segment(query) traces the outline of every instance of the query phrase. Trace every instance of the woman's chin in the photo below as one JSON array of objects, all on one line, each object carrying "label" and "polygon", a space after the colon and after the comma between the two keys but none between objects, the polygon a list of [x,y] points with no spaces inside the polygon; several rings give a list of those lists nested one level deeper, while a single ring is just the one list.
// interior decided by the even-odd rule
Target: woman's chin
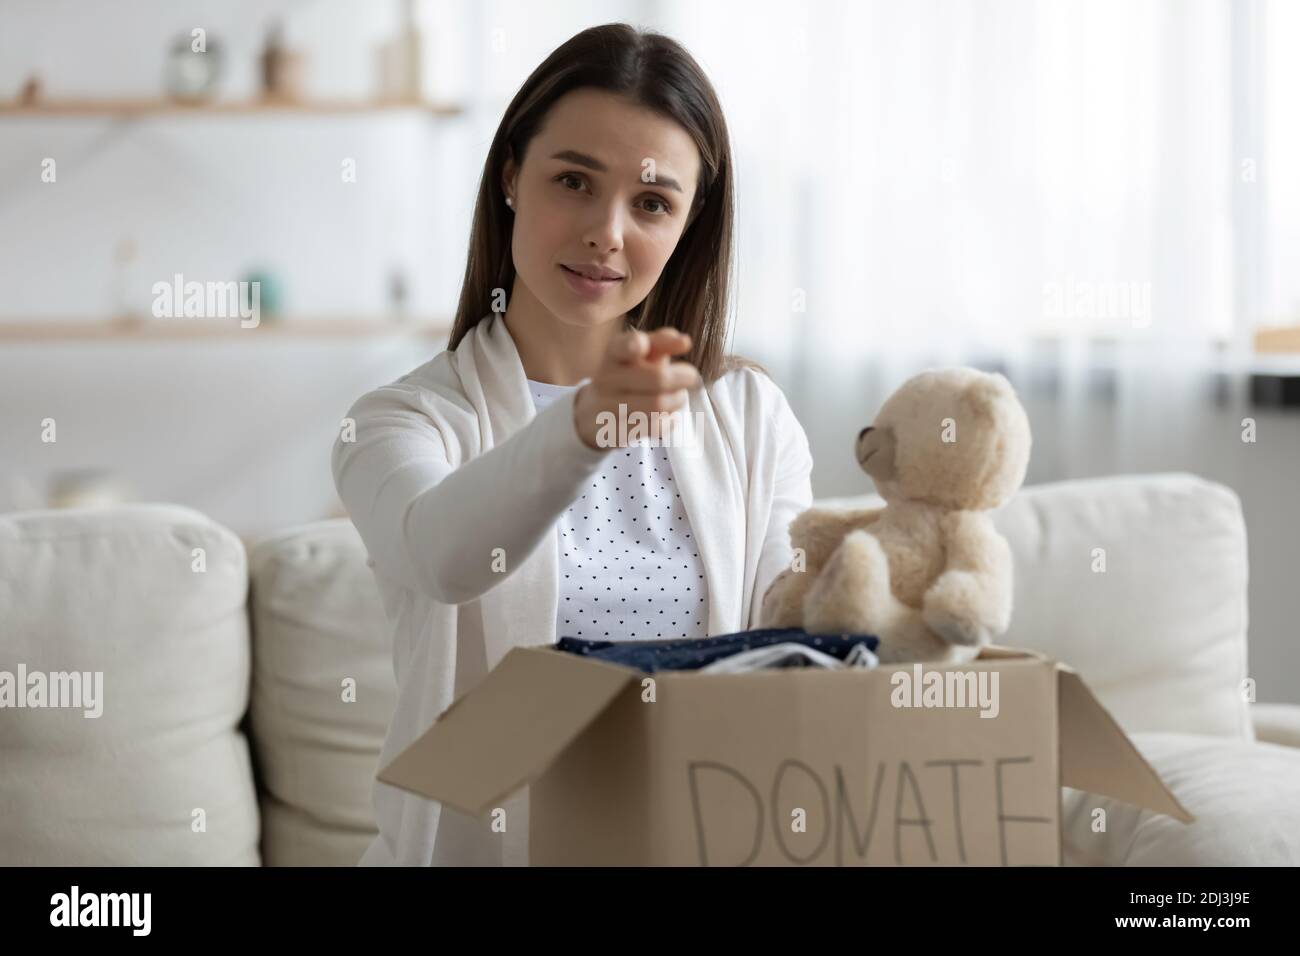
[{"label": "woman's chin", "polygon": [[561,288],[557,294],[555,314],[582,317],[586,323],[595,324],[623,315],[627,310],[621,303],[621,296],[606,295],[594,300],[573,294],[569,290]]}]

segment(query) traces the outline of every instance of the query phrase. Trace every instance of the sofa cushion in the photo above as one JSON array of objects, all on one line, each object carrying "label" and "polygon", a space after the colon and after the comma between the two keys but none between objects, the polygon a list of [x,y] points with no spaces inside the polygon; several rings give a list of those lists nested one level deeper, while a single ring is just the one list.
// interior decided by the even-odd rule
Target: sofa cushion
[{"label": "sofa cushion", "polygon": [[[1228,489],[1186,474],[1086,479],[1027,487],[993,519],[1012,545],[1016,575],[1016,609],[1007,643],[1042,651],[1075,667],[1127,732],[1177,730],[1248,739],[1251,734],[1246,704],[1237,692],[1245,669],[1245,532],[1237,499]],[[345,517],[290,529],[255,546],[250,557],[255,650],[252,715],[263,794],[263,854],[268,864],[353,862],[375,831],[370,797],[383,739],[395,702],[390,630],[360,537]],[[863,507],[882,504],[877,495],[816,500],[816,507]],[[357,702],[343,704],[339,684],[345,675],[357,678]],[[1106,573],[1091,572],[1092,548],[1106,547]]]},{"label": "sofa cushion", "polygon": [[360,536],[348,519],[332,519],[290,529],[255,544],[250,554],[253,679],[251,714],[263,813],[263,855],[266,865],[355,865],[377,831],[370,797],[381,749],[396,699],[390,629]]},{"label": "sofa cushion", "polygon": [[[1037,650],[1076,669],[1126,732],[1170,731],[1255,739],[1243,683],[1247,675],[1247,535],[1238,496],[1229,488],[1189,474],[1173,473],[1083,479],[1028,486],[992,517],[999,531],[1008,539],[1014,558],[1014,610],[1010,630],[1000,643]],[[819,500],[818,506],[867,507],[884,503],[876,496]]]},{"label": "sofa cushion", "polygon": [[5,708],[0,720],[0,865],[258,865],[258,811],[247,741],[238,728],[248,700],[247,568],[243,546],[235,535],[194,510],[173,505],[133,504],[103,508],[29,511],[0,517],[0,672],[42,674],[79,672],[102,675],[102,714],[89,718],[81,707]]},{"label": "sofa cushion", "polygon": [[1247,535],[1238,497],[1230,488],[1187,474],[1161,474],[1078,480],[1028,489],[994,519],[1013,546],[1018,596],[1007,642],[1039,650],[1076,668],[1127,732],[1164,731],[1254,739],[1248,700],[1242,689],[1247,675]]},{"label": "sofa cushion", "polygon": [[[1195,820],[1190,824],[1107,797],[1063,787],[1062,812],[1063,853],[1065,865],[1153,866],[1299,866],[1300,854],[1300,750],[1269,743],[1173,733],[1140,733],[1130,736],[1135,745]],[[1096,832],[1097,808],[1104,810],[1105,831]]]},{"label": "sofa cushion", "polygon": [[1283,703],[1277,704],[1253,703],[1251,707],[1252,721],[1256,739],[1265,742],[1281,744],[1300,749],[1300,705]]}]

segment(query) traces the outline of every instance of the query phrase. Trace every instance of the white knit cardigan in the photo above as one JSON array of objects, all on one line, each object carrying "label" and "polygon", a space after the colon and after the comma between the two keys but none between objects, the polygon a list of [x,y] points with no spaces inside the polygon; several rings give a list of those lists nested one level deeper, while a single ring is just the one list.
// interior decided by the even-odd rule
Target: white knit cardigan
[{"label": "white knit cardigan", "polygon": [[[403,377],[361,396],[347,413],[356,428],[342,430],[330,455],[335,485],[364,543],[391,624],[398,695],[379,766],[387,765],[513,647],[554,643],[558,590],[558,519],[598,469],[609,449],[591,450],[578,436],[572,419],[575,390],[536,412],[517,350],[502,317],[490,313],[458,343]],[[708,589],[708,634],[727,634],[757,626],[764,590],[792,558],[787,526],[796,514],[810,506],[812,461],[805,434],[777,385],[758,370],[741,367],[692,393],[687,419],[694,433],[688,443],[668,442],[668,459],[703,562]],[[380,832],[360,862],[369,865],[519,865],[527,863],[527,786],[507,800],[504,834],[438,803],[375,780],[372,799]]]}]

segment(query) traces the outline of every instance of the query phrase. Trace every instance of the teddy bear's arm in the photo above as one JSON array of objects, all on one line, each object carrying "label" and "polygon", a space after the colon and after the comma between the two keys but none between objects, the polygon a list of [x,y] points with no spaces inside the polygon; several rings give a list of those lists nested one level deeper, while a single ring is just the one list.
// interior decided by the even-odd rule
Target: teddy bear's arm
[{"label": "teddy bear's arm", "polygon": [[767,628],[797,628],[803,626],[802,599],[807,588],[809,575],[785,567],[767,588],[761,602],[759,627]]},{"label": "teddy bear's arm", "polygon": [[804,627],[803,612],[804,596],[822,568],[847,534],[874,523],[884,508],[848,509],[807,508],[790,522],[789,531],[793,553],[790,567],[783,569],[767,588],[761,602],[760,620],[763,627]]},{"label": "teddy bear's arm", "polygon": [[789,530],[792,549],[803,549],[805,567],[814,571],[823,566],[839,543],[852,531],[867,527],[877,520],[884,511],[883,507],[865,509],[846,509],[812,508],[803,511],[791,522]]},{"label": "teddy bear's arm", "polygon": [[959,510],[946,516],[940,523],[946,550],[946,568],[934,581],[923,597],[922,614],[925,623],[951,643],[967,645],[986,645],[1009,628],[1012,602],[1012,558],[1009,544],[996,530],[985,513]]}]

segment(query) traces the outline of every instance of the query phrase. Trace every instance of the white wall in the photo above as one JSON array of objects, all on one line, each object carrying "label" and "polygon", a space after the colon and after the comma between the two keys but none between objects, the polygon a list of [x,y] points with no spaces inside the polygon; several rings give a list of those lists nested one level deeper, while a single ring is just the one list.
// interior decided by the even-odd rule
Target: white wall
[{"label": "white wall", "polygon": [[[656,3],[535,3],[458,0],[421,6],[431,65],[425,95],[465,102],[470,112],[452,121],[413,115],[337,117],[154,117],[123,123],[101,118],[0,120],[0,320],[103,318],[121,295],[147,309],[152,283],[178,272],[199,279],[234,279],[256,263],[271,266],[283,276],[287,312],[306,315],[372,315],[383,310],[386,272],[396,262],[407,269],[412,313],[445,316],[457,300],[470,215],[484,154],[507,98],[548,51],[583,26],[620,19],[653,25]],[[442,347],[431,340],[242,340],[0,344],[0,508],[28,506],[14,482],[41,490],[55,471],[101,466],[121,474],[135,498],[190,504],[250,538],[338,511],[327,458],[340,418],[360,393],[409,371]],[[1030,482],[1122,472],[1187,470],[1230,485],[1241,495],[1250,533],[1252,669],[1262,698],[1300,701],[1299,590],[1293,585],[1300,532],[1300,416],[1227,404],[1124,406],[1149,420],[1122,421],[1100,394],[1078,409],[1028,388],[1024,393],[1036,434]],[[226,96],[243,97],[255,90],[255,58],[272,14],[286,13],[289,43],[310,49],[309,89],[319,97],[365,97],[372,88],[368,48],[395,28],[397,4],[344,2],[98,3],[64,0],[0,1],[0,97],[10,98],[31,70],[40,70],[48,97],[148,97],[157,95],[166,46],[199,24],[228,44]],[[751,268],[756,256],[789,249],[791,275],[810,269],[789,237],[757,231],[741,236],[742,317],[734,346],[772,367],[809,434],[815,458],[814,491],[820,497],[870,491],[850,457],[851,441],[904,370],[865,366],[860,378],[825,375],[819,354],[790,358],[805,335],[789,314],[787,282]],[[741,176],[775,203],[775,191],[761,179],[789,169],[784,151],[740,151]],[[739,142],[758,142],[766,114],[750,103],[732,115]],[[123,288],[112,270],[114,244],[132,238],[140,254]],[[1256,415],[1262,439],[1251,447],[1239,442],[1240,419]],[[357,159],[358,183],[343,185],[338,170],[344,156]],[[40,161],[49,155],[58,161],[58,183],[40,183]],[[41,443],[40,422],[50,416],[58,422],[59,442]],[[739,209],[740,222],[767,222],[762,203]],[[719,76],[724,100],[741,92]]]},{"label": "white wall", "polygon": [[[255,267],[272,268],[281,280],[286,315],[367,318],[385,312],[388,271],[398,265],[408,277],[408,313],[419,317],[448,318],[458,297],[473,203],[486,150],[506,100],[531,69],[555,46],[584,26],[637,14],[639,4],[561,3],[541,17],[523,15],[528,4],[451,0],[417,5],[426,56],[425,98],[463,103],[466,113],[451,119],[413,113],[331,116],[290,114],[0,119],[0,321],[102,319],[126,306],[147,315],[157,280],[236,280]],[[420,365],[443,347],[439,339],[255,339],[252,332],[229,339],[136,342],[18,343],[0,338],[0,508],[29,506],[58,471],[101,467],[119,474],[135,498],[190,503],[248,537],[338,512],[327,456],[340,419],[357,396]],[[397,28],[399,3],[342,0],[208,3],[153,0],[108,5],[72,0],[7,0],[0,4],[0,98],[11,99],[31,72],[40,72],[46,98],[157,98],[171,40],[200,26],[226,50],[222,98],[247,99],[257,95],[257,58],[269,23],[283,15],[288,45],[309,51],[307,93],[320,99],[363,99],[374,94],[373,46]],[[123,239],[133,241],[138,255],[125,275],[114,268],[114,250]],[[40,422],[49,416],[58,424],[57,444],[40,442]],[[42,159],[56,159],[57,182],[41,182]],[[342,181],[341,162],[356,160],[356,183]]]}]

